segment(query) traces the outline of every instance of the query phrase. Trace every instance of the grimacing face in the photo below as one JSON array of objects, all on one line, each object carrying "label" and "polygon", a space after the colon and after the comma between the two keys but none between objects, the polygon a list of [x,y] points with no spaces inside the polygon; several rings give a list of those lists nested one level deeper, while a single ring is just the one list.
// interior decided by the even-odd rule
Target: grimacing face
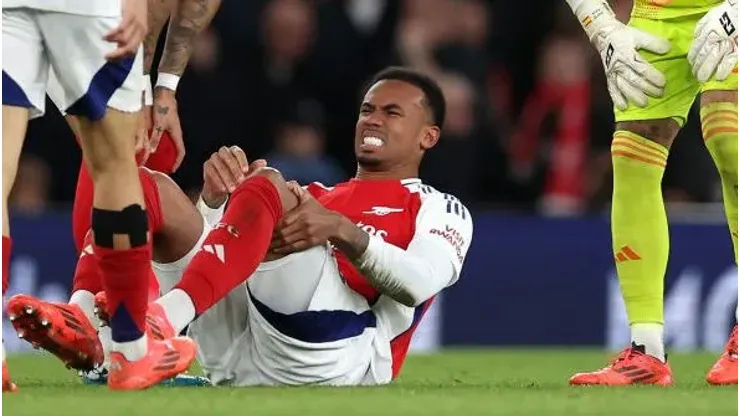
[{"label": "grimacing face", "polygon": [[365,168],[386,169],[395,165],[409,163],[419,163],[424,151],[434,146],[439,138],[439,129],[433,125],[430,111],[425,102],[425,96],[422,90],[411,84],[398,80],[383,80],[374,84],[367,92],[361,105],[355,133],[355,153],[359,165]]}]

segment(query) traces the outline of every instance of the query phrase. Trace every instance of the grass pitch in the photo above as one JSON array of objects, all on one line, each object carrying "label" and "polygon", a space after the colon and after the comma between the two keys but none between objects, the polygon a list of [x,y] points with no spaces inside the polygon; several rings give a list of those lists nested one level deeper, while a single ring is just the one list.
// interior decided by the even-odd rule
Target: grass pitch
[{"label": "grass pitch", "polygon": [[459,350],[434,355],[409,357],[401,378],[388,387],[370,388],[157,388],[141,392],[111,393],[104,387],[86,386],[49,355],[9,356],[8,365],[21,391],[2,395],[2,409],[5,416],[62,416],[134,416],[157,415],[165,416],[258,415],[314,415],[318,416],[379,415],[386,416],[487,415],[588,416],[611,415],[721,416],[738,414],[738,391],[736,387],[710,387],[704,381],[705,372],[716,358],[716,354],[670,355],[676,383],[673,388],[643,387],[611,388],[572,388],[567,385],[567,379],[574,371],[595,369],[604,365],[608,357],[602,352],[583,350]]}]

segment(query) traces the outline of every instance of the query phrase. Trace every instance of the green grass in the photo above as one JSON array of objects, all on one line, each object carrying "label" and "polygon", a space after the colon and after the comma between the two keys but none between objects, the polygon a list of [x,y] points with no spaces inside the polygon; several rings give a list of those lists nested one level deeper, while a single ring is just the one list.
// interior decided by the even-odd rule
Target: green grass
[{"label": "green grass", "polygon": [[436,355],[410,357],[401,378],[388,387],[371,388],[156,388],[142,392],[111,393],[104,387],[83,386],[74,375],[48,356],[10,356],[8,363],[20,390],[17,394],[3,395],[3,413],[8,416],[55,416],[59,415],[130,416],[159,415],[165,416],[258,415],[315,415],[319,416],[378,415],[428,416],[445,415],[535,415],[539,416],[610,415],[626,416],[645,415],[662,415],[721,416],[738,414],[738,395],[736,387],[710,387],[704,381],[705,372],[716,358],[714,354],[671,355],[671,361],[677,383],[673,388],[645,387],[611,388],[572,388],[567,385],[567,379],[574,371],[601,367],[607,358],[603,352],[576,350],[474,350],[468,351],[451,351]]}]

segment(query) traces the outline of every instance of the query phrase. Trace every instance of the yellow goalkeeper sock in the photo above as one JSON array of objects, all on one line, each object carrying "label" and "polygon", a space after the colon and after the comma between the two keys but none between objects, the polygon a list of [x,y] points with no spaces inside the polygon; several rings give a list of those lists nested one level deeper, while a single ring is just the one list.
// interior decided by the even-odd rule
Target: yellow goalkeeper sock
[{"label": "yellow goalkeeper sock", "polygon": [[702,106],[700,111],[703,136],[707,147],[719,172],[721,180],[724,206],[734,249],[735,261],[738,260],[737,244],[738,222],[738,107],[736,103],[709,103]]},{"label": "yellow goalkeeper sock", "polygon": [[664,350],[662,337],[664,276],[666,271],[669,251],[669,239],[667,219],[661,189],[661,185],[668,155],[668,149],[634,133],[626,131],[616,131],[611,146],[614,180],[611,218],[612,242],[617,272],[632,331],[632,341],[645,347],[647,353],[664,360]]}]

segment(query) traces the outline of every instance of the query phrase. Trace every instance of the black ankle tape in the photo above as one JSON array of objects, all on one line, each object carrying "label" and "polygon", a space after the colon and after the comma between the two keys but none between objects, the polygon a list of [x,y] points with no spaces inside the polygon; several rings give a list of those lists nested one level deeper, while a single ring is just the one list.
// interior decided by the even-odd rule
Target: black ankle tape
[{"label": "black ankle tape", "polygon": [[129,236],[131,248],[147,245],[148,221],[145,210],[140,206],[135,204],[127,207],[120,211],[115,211],[93,208],[91,222],[94,235],[95,244],[101,247],[113,249],[114,235],[119,235],[124,234]]}]

